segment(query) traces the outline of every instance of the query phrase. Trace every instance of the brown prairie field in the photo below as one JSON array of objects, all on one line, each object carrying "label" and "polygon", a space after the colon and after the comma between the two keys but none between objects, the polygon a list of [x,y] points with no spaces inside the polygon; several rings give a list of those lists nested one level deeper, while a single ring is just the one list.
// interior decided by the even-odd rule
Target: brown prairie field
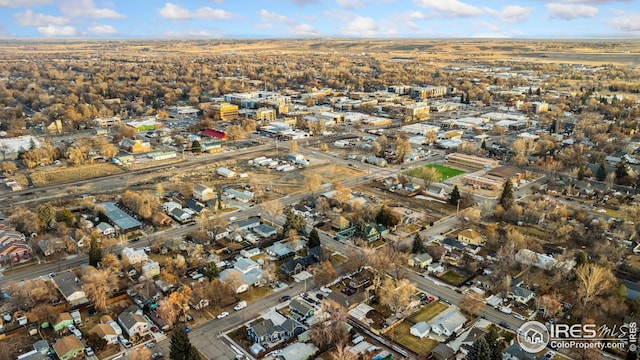
[{"label": "brown prairie field", "polygon": [[122,173],[124,171],[114,164],[106,163],[100,163],[96,164],[88,164],[80,166],[52,169],[46,169],[34,171],[30,174],[31,179],[34,185],[39,186],[49,185],[81,180],[99,177],[112,174]]}]

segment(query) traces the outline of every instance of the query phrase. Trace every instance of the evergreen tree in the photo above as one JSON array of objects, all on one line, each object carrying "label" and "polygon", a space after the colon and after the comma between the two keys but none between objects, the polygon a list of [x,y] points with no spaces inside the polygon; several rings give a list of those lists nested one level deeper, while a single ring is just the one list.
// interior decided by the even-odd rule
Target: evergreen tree
[{"label": "evergreen tree", "polygon": [[582,165],[581,165],[578,170],[577,176],[578,180],[583,180],[585,176],[585,171],[586,173],[585,167]]},{"label": "evergreen tree", "polygon": [[423,240],[419,233],[416,233],[416,234],[413,241],[412,248],[412,253],[416,254],[420,254],[425,252]]},{"label": "evergreen tree", "polygon": [[486,150],[487,146],[486,143],[486,139],[483,139],[482,143],[481,144],[481,148],[482,150]]},{"label": "evergreen tree", "polygon": [[488,343],[484,338],[478,338],[472,345],[472,347],[467,357],[468,360],[487,360],[491,359],[492,352]]},{"label": "evergreen tree", "polygon": [[450,195],[449,200],[449,204],[458,206],[458,202],[461,198],[459,190],[457,185],[455,185]]},{"label": "evergreen tree", "polygon": [[283,234],[287,234],[290,229],[295,229],[300,235],[306,234],[306,228],[304,216],[294,213],[290,207],[286,212],[286,218],[285,223],[283,227]]},{"label": "evergreen tree", "polygon": [[602,181],[604,181],[605,180],[607,175],[606,168],[604,164],[600,164],[600,166],[597,171],[596,176],[597,180]]},{"label": "evergreen tree", "polygon": [[500,203],[504,209],[508,210],[513,204],[515,199],[514,195],[513,186],[511,179],[507,179],[505,182],[503,190],[500,199]]},{"label": "evergreen tree", "polygon": [[90,266],[97,267],[100,262],[101,262],[102,258],[102,250],[99,245],[96,239],[92,238],[90,243],[89,256],[89,262],[88,262]]},{"label": "evergreen tree", "polygon": [[201,153],[202,151],[201,145],[199,141],[198,140],[194,140],[192,143],[191,150],[193,153]]},{"label": "evergreen tree", "polygon": [[623,159],[617,166],[615,171],[616,175],[616,178],[618,182],[619,183],[623,182],[623,178],[624,180],[628,175],[627,166],[625,161]]},{"label": "evergreen tree", "polygon": [[465,93],[461,94],[461,98],[460,102],[463,104],[465,103],[465,99],[464,94]]},{"label": "evergreen tree", "polygon": [[210,280],[211,280],[217,277],[219,273],[219,270],[215,262],[216,261],[211,261],[206,264],[204,269],[203,271],[203,275],[205,276]]},{"label": "evergreen tree", "polygon": [[200,358],[199,354],[197,350],[190,342],[188,335],[183,327],[178,327],[173,334],[170,340],[170,360],[199,360]]},{"label": "evergreen tree", "polygon": [[309,238],[309,240],[307,246],[309,248],[313,248],[321,245],[320,238],[317,229],[314,228],[310,233]]},{"label": "evergreen tree", "polygon": [[489,347],[491,351],[491,355],[487,360],[502,360],[502,353],[505,347],[504,340],[500,339],[500,337],[495,326],[490,326],[488,333],[484,337],[485,340]]}]

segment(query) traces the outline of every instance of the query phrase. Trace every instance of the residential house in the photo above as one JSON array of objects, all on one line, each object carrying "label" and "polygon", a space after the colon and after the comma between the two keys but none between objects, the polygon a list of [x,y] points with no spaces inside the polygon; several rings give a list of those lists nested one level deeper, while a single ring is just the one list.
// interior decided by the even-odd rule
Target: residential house
[{"label": "residential house", "polygon": [[263,280],[263,272],[258,263],[251,259],[241,257],[236,260],[233,268],[223,270],[218,277],[223,281],[236,277],[241,280],[236,291],[237,293],[241,293],[247,290],[251,286],[258,286]]},{"label": "residential house", "polygon": [[342,216],[338,216],[332,220],[332,228],[339,230],[343,230],[348,228],[352,225],[351,224],[349,220]]},{"label": "residential house", "polygon": [[250,217],[246,219],[238,221],[234,224],[237,226],[237,230],[239,231],[243,231],[250,230],[260,225],[260,217],[256,216],[252,217]]},{"label": "residential house", "polygon": [[444,272],[444,268],[441,264],[436,262],[437,263],[432,263],[427,265],[427,271],[430,273],[434,274],[438,274]]},{"label": "residential house", "polygon": [[205,202],[209,200],[213,199],[217,196],[216,195],[215,191],[211,188],[207,186],[200,184],[198,184],[194,186],[193,193],[193,199]]},{"label": "residential house", "polygon": [[83,304],[89,302],[83,289],[80,281],[73,272],[69,271],[65,271],[57,274],[52,280],[55,286],[69,304],[73,306]]},{"label": "residential house", "polygon": [[454,250],[456,250],[463,251],[466,246],[467,245],[455,239],[449,238],[444,238],[442,241],[442,245],[446,250],[450,252]]},{"label": "residential house", "polygon": [[270,319],[266,319],[260,322],[251,324],[247,330],[247,335],[253,342],[258,343],[262,343],[275,342],[281,339],[282,332],[279,326],[274,325],[273,321]]},{"label": "residential house", "polygon": [[481,245],[485,242],[482,236],[478,231],[471,229],[466,229],[461,231],[458,235],[458,241],[461,242],[469,244],[477,245]]},{"label": "residential house", "polygon": [[297,274],[307,269],[311,264],[308,257],[302,257],[300,258],[290,259],[280,266],[280,272],[285,275],[290,276]]},{"label": "residential house", "polygon": [[270,256],[276,258],[277,260],[281,260],[287,258],[292,257],[295,255],[294,251],[287,246],[284,242],[277,242],[270,246],[265,249],[266,253]]},{"label": "residential house", "polygon": [[172,210],[176,208],[182,208],[182,207],[179,203],[171,201],[161,204],[163,205],[161,206],[163,211],[168,214],[171,213]]},{"label": "residential house", "polygon": [[275,236],[277,233],[276,229],[271,226],[264,224],[260,224],[252,229],[252,231],[263,238],[267,238],[273,236]]},{"label": "residential house", "polygon": [[520,344],[514,343],[505,350],[502,355],[502,360],[536,360],[536,355],[523,350]]},{"label": "residential house", "polygon": [[193,199],[189,199],[185,204],[187,208],[191,209],[192,210],[197,214],[201,213],[206,207],[206,205]]},{"label": "residential house", "polygon": [[465,337],[460,344],[460,348],[459,349],[463,354],[468,355],[473,346],[473,343],[479,339],[484,337],[486,335],[486,331],[480,328],[473,326],[470,330],[466,331],[462,336],[466,336]]},{"label": "residential house", "polygon": [[128,336],[130,338],[134,336],[141,336],[145,334],[149,331],[149,325],[143,316],[133,312],[126,311],[121,313],[118,317],[118,322],[124,331]]},{"label": "residential house", "polygon": [[108,324],[99,323],[94,326],[90,331],[89,329],[89,335],[95,334],[100,338],[105,340],[109,345],[118,343],[118,335],[114,329]]},{"label": "residential house", "polygon": [[298,299],[292,299],[289,305],[289,308],[294,318],[299,321],[313,316],[314,312],[313,307],[305,302]]},{"label": "residential house", "polygon": [[438,335],[451,336],[462,328],[464,324],[468,320],[457,310],[449,310],[432,322],[431,327],[432,332]]},{"label": "residential house", "polygon": [[311,343],[304,343],[296,342],[284,349],[277,355],[277,359],[288,360],[305,360],[312,359],[319,349]]},{"label": "residential house", "polygon": [[110,224],[105,222],[101,222],[96,226],[96,230],[101,234],[106,236],[110,236],[115,235],[115,228],[111,225]]},{"label": "residential house", "polygon": [[76,336],[72,335],[68,335],[57,340],[53,345],[54,351],[60,360],[67,360],[77,358],[83,356],[84,346]]},{"label": "residential house", "polygon": [[56,317],[54,321],[53,326],[54,331],[59,331],[63,330],[69,325],[70,325],[74,324],[72,316],[67,312],[60,312]]},{"label": "residential house", "polygon": [[142,266],[142,273],[145,278],[149,279],[160,274],[160,266],[158,262],[154,261],[146,261]]},{"label": "residential house", "polygon": [[172,220],[168,215],[162,212],[158,211],[154,211],[151,217],[151,222],[156,226],[167,226],[171,225],[173,221]]},{"label": "residential house", "polygon": [[0,266],[4,266],[10,264],[16,264],[21,263],[30,259],[31,248],[27,243],[25,235],[3,224],[0,224]]},{"label": "residential house", "polygon": [[410,328],[410,334],[417,337],[421,339],[428,335],[430,331],[430,325],[423,321],[415,324]]},{"label": "residential house", "polygon": [[122,251],[122,257],[127,260],[129,264],[135,264],[142,263],[148,260],[148,257],[146,253],[143,249],[137,249],[137,250],[129,247],[125,247]]},{"label": "residential house", "polygon": [[455,351],[449,346],[445,344],[441,343],[440,342],[431,352],[431,354],[430,358],[434,360],[447,360],[454,359]]},{"label": "residential house", "polygon": [[428,265],[432,263],[433,259],[428,253],[424,253],[420,254],[414,255],[408,260],[408,265],[411,267],[417,267],[421,269],[425,269]]},{"label": "residential house", "polygon": [[140,139],[133,140],[128,138],[124,138],[119,142],[119,147],[127,151],[135,154],[138,153],[148,152],[151,151],[151,144]]},{"label": "residential house", "polygon": [[533,299],[535,295],[533,291],[527,289],[520,286],[513,285],[510,290],[510,294],[513,299],[523,304],[527,303]]},{"label": "residential house", "polygon": [[307,329],[303,325],[296,321],[292,319],[288,318],[280,325],[283,331],[283,336],[287,339],[292,337],[296,337],[305,331]]},{"label": "residential house", "polygon": [[192,217],[191,213],[183,209],[179,208],[175,208],[170,211],[170,215],[177,221],[181,223],[183,223],[187,221]]}]

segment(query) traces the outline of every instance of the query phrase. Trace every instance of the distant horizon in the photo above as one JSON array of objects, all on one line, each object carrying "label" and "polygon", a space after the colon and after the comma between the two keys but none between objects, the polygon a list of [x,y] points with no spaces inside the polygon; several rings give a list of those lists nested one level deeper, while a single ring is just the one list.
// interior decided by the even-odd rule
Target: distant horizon
[{"label": "distant horizon", "polygon": [[510,2],[498,2],[486,0],[188,0],[175,1],[139,0],[134,1],[114,0],[0,0],[0,39],[133,39],[150,40],[289,39],[501,39],[640,39],[640,9],[636,0],[522,0]]}]

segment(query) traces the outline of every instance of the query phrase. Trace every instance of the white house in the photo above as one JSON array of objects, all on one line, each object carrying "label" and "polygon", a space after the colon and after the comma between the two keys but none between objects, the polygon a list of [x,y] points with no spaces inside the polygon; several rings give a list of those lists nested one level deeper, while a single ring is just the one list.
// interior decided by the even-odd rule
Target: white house
[{"label": "white house", "polygon": [[510,294],[513,298],[515,300],[523,304],[525,304],[532,300],[534,297],[534,292],[522,287],[513,285],[510,290]]},{"label": "white house", "polygon": [[99,323],[94,326],[89,332],[90,335],[95,334],[106,341],[108,345],[114,344],[118,344],[118,335],[114,329],[109,324],[105,324]]},{"label": "white house", "polygon": [[115,233],[115,228],[109,224],[105,222],[100,222],[96,227],[97,231],[103,235],[107,236],[114,235]]},{"label": "white house", "polygon": [[162,204],[162,209],[165,213],[169,214],[170,213],[176,208],[178,208],[179,209],[183,207],[178,203],[176,202],[170,201]]},{"label": "white house", "polygon": [[143,316],[136,313],[126,312],[122,312],[118,317],[118,321],[120,325],[128,336],[130,338],[133,336],[141,336],[145,334],[149,331],[149,325]]},{"label": "white house", "polygon": [[160,274],[160,267],[158,262],[154,261],[147,261],[143,264],[142,268],[142,272],[145,277],[146,278],[150,278],[154,276],[156,276]]},{"label": "white house", "polygon": [[142,263],[148,260],[148,256],[147,255],[143,249],[139,249],[137,250],[132,248],[126,247],[122,250],[122,256],[128,260],[129,264],[135,264]]},{"label": "white house", "polygon": [[449,310],[451,311],[446,311],[443,315],[439,316],[436,320],[432,322],[431,327],[431,331],[436,334],[439,335],[451,336],[462,328],[467,320],[458,310]]},{"label": "white house", "polygon": [[424,322],[419,322],[413,325],[410,329],[410,334],[417,337],[421,339],[428,335],[430,331],[430,325],[423,321]]},{"label": "white house", "polygon": [[214,199],[216,196],[216,194],[212,188],[206,186],[201,184],[198,184],[194,186],[193,193],[193,198],[199,201],[206,201]]},{"label": "white house", "polygon": [[263,272],[258,263],[251,259],[242,257],[236,260],[233,268],[223,270],[218,277],[223,281],[234,278],[234,277],[240,279],[240,283],[236,289],[237,294],[248,290],[249,286],[259,286],[263,278]]}]

